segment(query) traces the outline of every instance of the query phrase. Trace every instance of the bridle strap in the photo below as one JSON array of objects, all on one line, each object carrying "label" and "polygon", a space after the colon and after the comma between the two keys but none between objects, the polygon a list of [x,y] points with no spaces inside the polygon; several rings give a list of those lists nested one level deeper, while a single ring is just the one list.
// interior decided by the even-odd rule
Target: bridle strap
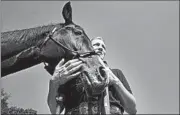
[{"label": "bridle strap", "polygon": [[73,55],[73,60],[75,58],[84,57],[82,58],[88,57],[93,55],[97,55],[97,54],[94,50],[89,52],[80,53],[77,51],[72,50],[65,46],[61,43],[53,39],[52,36],[56,30],[57,28],[56,27],[51,31],[53,32],[50,32],[47,36],[47,37],[43,43],[42,46],[43,47],[45,43],[49,40],[51,40],[59,46],[62,47],[67,50],[73,53],[74,57]]}]

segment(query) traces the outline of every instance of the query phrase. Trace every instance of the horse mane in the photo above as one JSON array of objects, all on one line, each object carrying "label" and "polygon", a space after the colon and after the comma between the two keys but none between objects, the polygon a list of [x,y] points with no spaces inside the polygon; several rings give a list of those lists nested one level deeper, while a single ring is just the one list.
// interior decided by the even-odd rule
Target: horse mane
[{"label": "horse mane", "polygon": [[[1,44],[8,42],[10,41],[8,40],[13,40],[13,42],[20,42],[25,40],[27,45],[27,43],[32,43],[39,40],[39,39],[47,34],[45,33],[49,33],[48,32],[53,30],[54,27],[60,28],[64,25],[59,23],[57,24],[52,24],[40,26],[32,28],[18,30],[3,32],[1,34]],[[30,38],[32,39],[29,39]],[[37,39],[34,39],[35,38]]]},{"label": "horse mane", "polygon": [[[52,24],[31,28],[19,30],[10,31],[6,32],[2,32],[1,35],[1,45],[2,51],[1,53],[2,59],[6,59],[7,57],[15,55],[21,51],[28,48],[33,46],[37,46],[43,43],[44,39],[48,33],[54,29],[54,27],[61,28],[65,25],[64,24],[58,23],[56,24]],[[11,46],[11,48],[10,50],[8,46]],[[16,51],[12,50],[15,49],[16,49]]]}]

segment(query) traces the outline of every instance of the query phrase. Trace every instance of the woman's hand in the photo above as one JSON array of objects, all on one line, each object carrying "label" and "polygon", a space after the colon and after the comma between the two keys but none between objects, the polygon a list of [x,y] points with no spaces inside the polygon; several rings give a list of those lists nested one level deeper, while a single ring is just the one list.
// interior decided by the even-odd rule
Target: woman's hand
[{"label": "woman's hand", "polygon": [[103,77],[108,79],[108,83],[109,85],[113,85],[115,83],[119,81],[117,77],[113,74],[111,70],[106,66],[107,67],[105,67],[102,69],[104,74],[103,73],[104,76]]},{"label": "woman's hand", "polygon": [[52,77],[52,81],[53,81],[59,84],[60,85],[64,84],[68,81],[76,77],[81,74],[82,70],[81,68],[83,64],[84,63],[80,60],[78,59],[74,59],[67,61],[69,62],[64,63],[64,59],[62,59],[57,65],[55,69],[55,71]]}]

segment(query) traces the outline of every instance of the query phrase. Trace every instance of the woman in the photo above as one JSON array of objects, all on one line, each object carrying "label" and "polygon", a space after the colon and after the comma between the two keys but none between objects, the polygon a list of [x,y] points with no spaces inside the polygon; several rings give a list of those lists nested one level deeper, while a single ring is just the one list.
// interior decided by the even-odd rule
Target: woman
[{"label": "woman", "polygon": [[[83,71],[82,69],[83,63],[82,61],[78,59],[74,59],[64,63],[64,59],[62,59],[56,67],[52,78],[50,81],[49,91],[48,98],[48,104],[51,111],[51,113],[61,113],[64,107],[66,110],[65,114],[78,114],[83,112],[83,114],[87,113],[88,109],[86,108],[88,107],[87,103],[83,103],[88,99],[85,96],[85,92],[83,89],[83,85],[79,79],[76,77]],[[121,70],[117,69],[109,69],[109,68],[106,62],[106,66],[104,66],[104,70],[107,76],[108,74],[109,76],[109,91],[110,113],[113,114],[121,114],[125,111],[130,114],[136,114],[137,110],[136,109],[136,102],[131,90],[131,89],[126,79]],[[106,52],[106,47],[104,42],[102,38],[101,37],[97,37],[91,40],[91,42],[93,47],[96,52],[100,57],[103,60],[105,56]],[[95,107],[93,111],[97,111],[97,107],[96,109]],[[61,85],[61,87],[58,86]]]}]

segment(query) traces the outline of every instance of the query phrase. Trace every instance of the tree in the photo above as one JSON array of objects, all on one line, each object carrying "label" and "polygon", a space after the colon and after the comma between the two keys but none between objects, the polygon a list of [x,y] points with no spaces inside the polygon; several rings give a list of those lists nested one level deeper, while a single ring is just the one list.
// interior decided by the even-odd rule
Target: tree
[{"label": "tree", "polygon": [[11,95],[8,95],[5,91],[4,93],[4,89],[1,89],[1,114],[9,112],[8,111],[8,102],[7,101],[10,96]]},{"label": "tree", "polygon": [[25,109],[17,107],[16,107],[12,106],[14,107],[9,107],[8,104],[8,100],[10,96],[10,95],[5,92],[4,89],[1,89],[1,114],[30,114],[37,115],[37,111],[36,111],[32,109]]}]

